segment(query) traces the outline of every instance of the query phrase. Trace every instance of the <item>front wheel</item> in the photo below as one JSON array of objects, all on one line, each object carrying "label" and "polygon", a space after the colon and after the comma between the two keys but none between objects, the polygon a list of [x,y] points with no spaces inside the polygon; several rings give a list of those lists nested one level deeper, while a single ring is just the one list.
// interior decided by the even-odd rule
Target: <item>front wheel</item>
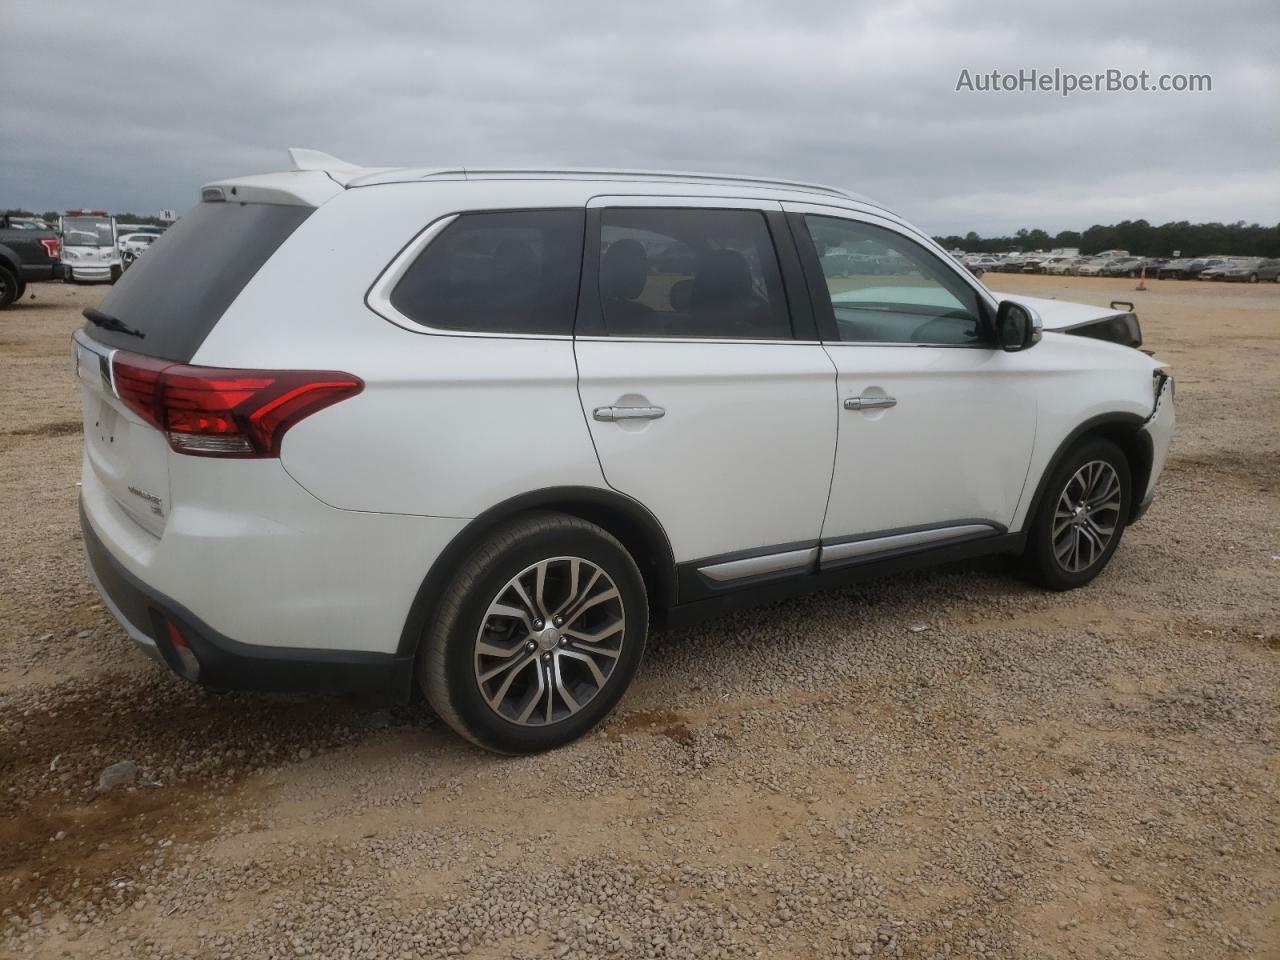
[{"label": "front wheel", "polygon": [[1119,545],[1131,505],[1131,474],[1126,456],[1114,443],[1101,437],[1085,441],[1073,449],[1054,472],[1036,514],[1032,519],[1023,560],[1027,573],[1045,587],[1055,590],[1073,589],[1091,582],[1105,567]]},{"label": "front wheel", "polygon": [[418,669],[419,684],[428,702],[455,731],[483,748],[510,754],[533,753],[564,745],[590,731],[614,709],[634,677],[642,657],[648,626],[648,607],[644,581],[634,560],[617,539],[595,524],[563,514],[541,513],[527,516],[485,538],[463,562],[439,602],[425,634]]}]

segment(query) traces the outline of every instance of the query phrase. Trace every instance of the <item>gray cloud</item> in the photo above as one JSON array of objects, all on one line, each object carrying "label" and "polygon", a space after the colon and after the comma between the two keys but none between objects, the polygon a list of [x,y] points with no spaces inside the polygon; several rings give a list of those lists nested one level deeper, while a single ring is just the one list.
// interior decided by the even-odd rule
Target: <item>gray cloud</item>
[{"label": "gray cloud", "polygon": [[[1240,0],[1217,10],[1202,3],[943,4],[902,0],[879,3],[642,3],[619,12],[601,3],[314,3],[302,6],[225,2],[199,12],[183,4],[128,2],[10,6],[0,44],[6,95],[0,103],[0,205],[55,209],[84,205],[142,212],[190,205],[203,181],[283,167],[286,146],[311,146],[361,163],[663,167],[758,173],[839,184],[869,194],[933,232],[1077,227],[1125,218],[1280,221],[1280,63],[1280,11],[1271,0]],[[1055,68],[1082,73],[1106,70],[1212,74],[1212,93],[1051,94],[955,92],[959,72]]]}]

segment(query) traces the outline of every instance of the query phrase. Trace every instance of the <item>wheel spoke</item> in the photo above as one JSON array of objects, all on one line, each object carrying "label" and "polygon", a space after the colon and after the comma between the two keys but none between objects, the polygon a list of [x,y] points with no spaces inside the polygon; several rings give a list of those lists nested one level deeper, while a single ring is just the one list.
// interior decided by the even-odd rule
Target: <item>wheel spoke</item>
[{"label": "wheel spoke", "polygon": [[[580,706],[566,688],[561,669],[561,656],[556,656],[553,660],[552,665],[548,668],[554,676],[555,687],[562,700],[569,709],[571,713],[579,710]],[[604,680],[603,676],[596,668],[596,674],[600,676],[597,687],[603,686]]]},{"label": "wheel spoke", "polygon": [[564,614],[564,622],[569,623],[576,619],[581,610],[580,606],[587,598],[597,582],[604,573],[597,568],[579,593],[574,594],[570,602],[566,604],[567,610]]},{"label": "wheel spoke", "polygon": [[519,578],[512,580],[510,586],[520,599],[528,613],[528,617],[532,630],[532,621],[542,617],[542,612],[529,596]]},{"label": "wheel spoke", "polygon": [[528,695],[527,701],[517,718],[518,723],[527,723],[548,689],[543,672],[540,668],[535,671],[538,684],[537,689]]},{"label": "wheel spoke", "polygon": [[618,599],[620,595],[616,588],[610,588],[587,600],[574,610],[572,614],[566,618],[565,623],[575,623],[585,612],[598,606],[608,601]]},{"label": "wheel spoke", "polygon": [[489,700],[491,706],[496,707],[502,703],[515,678],[522,672],[525,667],[536,660],[536,654],[531,654],[513,663],[507,663],[481,676],[481,684],[486,683],[506,671],[506,676],[498,689]]},{"label": "wheel spoke", "polygon": [[622,621],[618,620],[593,632],[567,628],[562,631],[564,635],[591,644],[597,644],[620,632],[623,627]]},{"label": "wheel spoke", "polygon": [[617,659],[621,653],[621,649],[613,649],[601,646],[587,646],[581,643],[571,644],[571,649],[588,653],[592,655],[602,655],[613,659]]},{"label": "wheel spoke", "polygon": [[569,649],[563,649],[559,652],[561,657],[575,660],[584,663],[592,675],[598,686],[603,686],[606,680],[604,675],[599,668],[592,656]]},{"label": "wheel spoke", "polygon": [[581,560],[577,558],[570,558],[569,563],[570,578],[566,598],[552,612],[553,616],[562,614],[577,598],[580,576]]},{"label": "wheel spoke", "polygon": [[532,622],[529,613],[525,610],[519,609],[500,602],[496,602],[489,607],[488,616],[502,616],[520,620],[528,631],[533,631]]},{"label": "wheel spoke", "polygon": [[487,657],[508,659],[520,653],[524,649],[524,641],[519,641],[509,647],[505,647],[481,640],[477,642],[476,652],[480,655]]},{"label": "wheel spoke", "polygon": [[537,617],[545,619],[548,615],[548,609],[545,600],[545,586],[548,561],[543,561],[537,565],[535,577],[535,598]]}]

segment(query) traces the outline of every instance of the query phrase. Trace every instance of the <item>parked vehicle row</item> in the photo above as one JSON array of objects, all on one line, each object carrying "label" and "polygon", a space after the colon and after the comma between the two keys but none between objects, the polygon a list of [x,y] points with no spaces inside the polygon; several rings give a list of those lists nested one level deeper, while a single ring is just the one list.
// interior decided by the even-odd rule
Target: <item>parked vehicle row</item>
[{"label": "parked vehicle row", "polygon": [[165,232],[163,227],[138,224],[120,224],[104,210],[70,210],[53,225],[37,217],[0,214],[0,310],[19,300],[30,280],[63,280],[74,283],[113,283]]},{"label": "parked vehicle row", "polygon": [[1195,279],[1243,282],[1280,281],[1280,259],[1223,256],[1191,258],[1139,257],[1122,250],[1114,250],[1091,256],[1082,256],[1077,253],[1035,254],[960,254],[957,259],[978,277],[987,272],[1020,273],[1035,273],[1053,275],[1114,277],[1162,279]]}]

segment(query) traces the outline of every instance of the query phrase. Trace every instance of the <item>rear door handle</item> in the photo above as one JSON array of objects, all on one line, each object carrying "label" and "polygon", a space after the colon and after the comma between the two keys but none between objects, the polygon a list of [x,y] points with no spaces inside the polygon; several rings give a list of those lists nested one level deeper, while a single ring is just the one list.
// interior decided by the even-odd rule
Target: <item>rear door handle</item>
[{"label": "rear door handle", "polygon": [[859,396],[844,399],[844,409],[853,410],[860,410],[891,408],[897,405],[896,398],[885,396]]},{"label": "rear door handle", "polygon": [[602,406],[594,409],[593,418],[598,421],[611,422],[626,420],[656,420],[665,416],[665,409],[660,406]]}]

